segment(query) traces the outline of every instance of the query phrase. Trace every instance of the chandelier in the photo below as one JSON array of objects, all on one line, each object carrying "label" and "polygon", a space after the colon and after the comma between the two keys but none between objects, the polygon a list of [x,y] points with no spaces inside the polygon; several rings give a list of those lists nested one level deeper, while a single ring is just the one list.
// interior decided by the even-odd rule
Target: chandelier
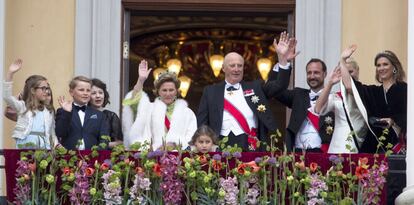
[{"label": "chandelier", "polygon": [[[263,80],[267,80],[268,74],[270,71],[272,64],[272,58],[268,58],[268,48],[262,46],[261,42],[256,44],[257,55],[253,54],[250,49],[248,43],[242,46],[245,48],[243,53],[240,53],[245,59],[251,57],[251,55],[256,56],[252,60],[256,62],[257,70],[259,71],[260,75]],[[223,53],[228,53],[224,51],[224,46],[222,40],[212,40],[210,48],[207,52],[207,57],[210,67],[215,77],[218,78],[220,74],[224,61],[224,57]],[[231,51],[232,49],[226,49]]]},{"label": "chandelier", "polygon": [[[154,79],[157,79],[160,73],[167,71],[176,73],[181,83],[179,90],[182,97],[186,97],[191,87],[192,83],[201,84],[208,84],[217,82],[223,79],[221,72],[224,60],[224,54],[230,52],[236,52],[242,55],[245,60],[245,71],[251,74],[256,73],[264,80],[267,80],[267,77],[275,60],[273,56],[268,54],[273,52],[269,52],[272,46],[262,46],[266,43],[259,43],[252,41],[246,41],[223,39],[217,39],[209,40],[204,39],[200,40],[195,40],[187,41],[183,40],[174,42],[167,46],[160,46],[156,50],[157,59],[155,61],[155,68],[153,72]],[[207,67],[211,71],[208,73],[203,69]]]},{"label": "chandelier", "polygon": [[[180,59],[178,59],[178,54],[179,46],[176,44],[171,44],[170,49],[170,59],[168,59],[166,65],[169,72],[174,72],[178,76],[181,70],[182,64]],[[183,42],[181,41],[180,40],[179,45],[182,45]]]}]

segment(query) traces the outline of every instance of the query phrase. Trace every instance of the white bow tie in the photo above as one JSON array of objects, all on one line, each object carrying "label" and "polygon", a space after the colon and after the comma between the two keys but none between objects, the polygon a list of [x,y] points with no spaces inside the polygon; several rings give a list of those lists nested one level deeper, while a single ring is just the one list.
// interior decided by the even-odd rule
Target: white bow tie
[{"label": "white bow tie", "polygon": [[317,100],[317,99],[319,96],[321,92],[318,92],[316,93],[312,91],[310,91],[309,95],[309,99],[310,97],[311,101],[316,100]]}]

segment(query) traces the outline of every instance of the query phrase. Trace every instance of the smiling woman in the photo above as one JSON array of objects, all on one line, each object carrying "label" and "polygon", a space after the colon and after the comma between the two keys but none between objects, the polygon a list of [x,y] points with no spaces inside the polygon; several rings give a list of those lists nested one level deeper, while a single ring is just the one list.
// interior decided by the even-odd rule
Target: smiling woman
[{"label": "smiling woman", "polygon": [[153,103],[151,103],[146,93],[142,91],[143,85],[152,69],[148,69],[148,61],[142,60],[139,66],[139,76],[137,82],[132,91],[128,93],[123,102],[123,113],[122,117],[125,139],[125,145],[128,146],[138,142],[149,142],[154,150],[156,149],[169,150],[179,147],[183,149],[187,147],[190,140],[197,127],[195,114],[189,109],[185,100],[181,99],[177,99],[178,95],[178,90],[180,83],[175,73],[167,72],[160,74],[158,78],[154,83],[155,88],[154,92],[157,97]]},{"label": "smiling woman", "polygon": [[[368,132],[364,142],[361,148],[361,152],[371,153],[375,153],[378,148],[380,152],[385,151],[389,143],[398,149],[394,149],[395,152],[399,152],[399,147],[394,145],[401,143],[405,145],[405,135],[407,127],[407,83],[404,81],[405,73],[398,57],[391,51],[385,50],[387,51],[380,52],[375,56],[374,63],[376,70],[375,78],[382,85],[367,85],[363,84],[358,81],[354,81],[358,93],[354,93],[354,95],[359,93],[368,115],[370,119],[370,124],[374,132],[375,133]],[[383,136],[386,138],[380,142],[384,145],[377,148],[379,140]],[[389,131],[385,132],[386,127]]]},{"label": "smiling woman", "polygon": [[104,109],[106,105],[110,103],[109,100],[109,94],[106,88],[106,84],[98,79],[92,79],[91,98],[89,104],[94,108],[98,110],[103,112],[105,120],[106,120],[109,126],[109,136],[111,137],[111,141],[109,143],[109,147],[112,148],[117,145],[122,144],[123,136],[122,131],[121,122],[117,114],[111,111]]}]

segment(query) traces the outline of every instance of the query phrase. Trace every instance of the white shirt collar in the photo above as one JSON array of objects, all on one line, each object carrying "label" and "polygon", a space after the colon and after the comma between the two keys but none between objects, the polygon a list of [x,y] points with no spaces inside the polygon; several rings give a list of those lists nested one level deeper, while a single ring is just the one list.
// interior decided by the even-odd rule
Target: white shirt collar
[{"label": "white shirt collar", "polygon": [[323,89],[322,89],[317,92],[312,91],[314,90],[310,90],[309,95],[310,99],[315,98],[313,97],[318,96],[322,93]]},{"label": "white shirt collar", "polygon": [[88,105],[87,104],[83,105],[78,104],[75,102],[72,103],[75,105],[81,107]]},{"label": "white shirt collar", "polygon": [[225,84],[225,89],[226,89],[231,86],[232,86],[236,89],[238,90],[240,88],[241,84],[240,83],[232,84],[228,83],[230,82],[225,81],[226,85]]}]

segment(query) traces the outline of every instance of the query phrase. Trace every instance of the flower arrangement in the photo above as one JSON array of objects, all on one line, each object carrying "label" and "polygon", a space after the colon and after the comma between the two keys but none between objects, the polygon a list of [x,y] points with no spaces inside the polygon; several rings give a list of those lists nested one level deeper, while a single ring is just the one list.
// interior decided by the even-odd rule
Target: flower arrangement
[{"label": "flower arrangement", "polygon": [[329,159],[331,166],[324,170],[317,161],[309,161],[304,154],[296,154],[279,151],[274,144],[281,135],[275,133],[269,146],[269,153],[258,153],[254,159],[245,160],[238,147],[219,145],[224,152],[207,154],[190,153],[181,151],[176,152],[152,151],[148,143],[133,145],[134,150],[125,150],[123,146],[114,147],[108,158],[103,159],[96,146],[91,152],[81,152],[69,151],[61,147],[51,151],[41,150],[22,152],[15,175],[17,184],[14,190],[15,198],[14,204],[127,204],[136,205],[146,204],[150,205],[167,204],[200,204],[204,205],[221,204],[244,204],[248,205],[263,204],[365,204],[379,204],[387,170],[387,163],[381,156],[377,155],[370,159],[366,158],[355,159],[351,156],[331,155]]}]

